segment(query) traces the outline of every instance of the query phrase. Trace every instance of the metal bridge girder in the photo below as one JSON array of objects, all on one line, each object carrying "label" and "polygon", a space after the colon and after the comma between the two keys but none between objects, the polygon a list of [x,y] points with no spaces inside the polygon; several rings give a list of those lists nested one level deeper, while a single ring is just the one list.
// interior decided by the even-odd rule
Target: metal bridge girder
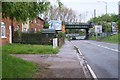
[{"label": "metal bridge girder", "polygon": [[65,27],[67,29],[86,29],[91,28],[91,24],[87,23],[74,24],[67,24],[66,22]]}]

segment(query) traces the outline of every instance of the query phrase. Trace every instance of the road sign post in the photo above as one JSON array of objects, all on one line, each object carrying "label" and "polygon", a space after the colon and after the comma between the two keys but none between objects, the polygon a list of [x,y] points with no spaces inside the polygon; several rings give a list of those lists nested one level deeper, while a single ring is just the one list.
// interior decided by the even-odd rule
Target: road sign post
[{"label": "road sign post", "polygon": [[[96,39],[98,39],[98,34],[101,34],[102,32],[102,25],[95,25],[95,27]],[[101,35],[100,36],[101,38]]]},{"label": "road sign post", "polygon": [[58,40],[59,39],[55,38],[53,40],[53,48],[59,47],[58,46]]}]

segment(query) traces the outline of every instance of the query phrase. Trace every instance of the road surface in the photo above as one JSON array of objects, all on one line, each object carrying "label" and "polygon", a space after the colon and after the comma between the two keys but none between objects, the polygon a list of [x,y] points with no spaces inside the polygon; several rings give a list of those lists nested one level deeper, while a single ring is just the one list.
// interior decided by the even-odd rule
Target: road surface
[{"label": "road surface", "polygon": [[85,57],[87,59],[88,63],[91,67],[98,78],[118,78],[118,61],[119,63],[118,58],[118,52],[120,52],[118,49],[118,45],[116,44],[107,43],[103,42],[99,42],[90,40],[73,40],[73,42],[72,40],[73,44],[77,46]]}]

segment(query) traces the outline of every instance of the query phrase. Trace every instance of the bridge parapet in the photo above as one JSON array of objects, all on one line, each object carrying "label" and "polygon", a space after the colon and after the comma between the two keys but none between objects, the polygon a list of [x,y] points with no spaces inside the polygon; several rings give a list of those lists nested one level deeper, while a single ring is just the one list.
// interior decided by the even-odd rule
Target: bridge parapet
[{"label": "bridge parapet", "polygon": [[92,23],[72,23],[64,22],[65,28],[68,29],[83,29],[92,28],[93,24],[92,26]]}]

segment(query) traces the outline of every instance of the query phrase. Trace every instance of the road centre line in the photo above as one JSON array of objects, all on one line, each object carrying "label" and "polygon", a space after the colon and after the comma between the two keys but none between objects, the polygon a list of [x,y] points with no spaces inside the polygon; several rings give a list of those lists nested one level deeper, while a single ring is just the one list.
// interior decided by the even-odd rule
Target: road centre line
[{"label": "road centre line", "polygon": [[97,46],[107,49],[117,52],[120,52],[119,50],[110,48],[105,46],[100,45],[93,43],[91,43],[87,41],[84,42],[86,42]]}]

